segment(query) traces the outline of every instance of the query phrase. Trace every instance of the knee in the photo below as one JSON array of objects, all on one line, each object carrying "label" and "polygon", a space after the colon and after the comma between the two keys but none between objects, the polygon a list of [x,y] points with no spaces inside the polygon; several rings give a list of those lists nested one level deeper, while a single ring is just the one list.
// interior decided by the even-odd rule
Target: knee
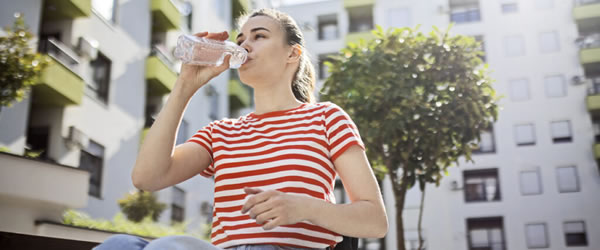
[{"label": "knee", "polygon": [[102,250],[123,249],[143,249],[148,243],[147,241],[139,237],[125,234],[118,234],[111,236],[104,241],[99,245],[92,250]]}]

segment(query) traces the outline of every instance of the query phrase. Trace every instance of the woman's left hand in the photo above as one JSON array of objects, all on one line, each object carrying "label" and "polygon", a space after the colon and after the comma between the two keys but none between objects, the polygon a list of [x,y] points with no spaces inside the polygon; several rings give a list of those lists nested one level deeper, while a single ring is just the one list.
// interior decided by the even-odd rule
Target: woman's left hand
[{"label": "woman's left hand", "polygon": [[308,202],[310,202],[310,198],[297,195],[289,194],[274,190],[264,191],[257,188],[249,188],[244,188],[245,193],[251,196],[245,203],[241,209],[242,214],[249,212],[249,216],[253,219],[255,219],[257,224],[263,225],[263,229],[270,230],[278,226],[293,224],[306,220],[307,208]]}]

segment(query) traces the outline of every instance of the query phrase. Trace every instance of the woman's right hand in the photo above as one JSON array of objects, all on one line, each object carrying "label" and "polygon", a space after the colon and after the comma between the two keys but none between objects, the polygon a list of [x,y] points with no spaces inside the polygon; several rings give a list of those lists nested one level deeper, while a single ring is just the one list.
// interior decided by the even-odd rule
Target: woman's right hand
[{"label": "woman's right hand", "polygon": [[[178,84],[182,84],[184,88],[190,91],[195,93],[199,88],[203,86],[207,83],[213,78],[229,68],[229,61],[230,55],[227,55],[224,61],[221,65],[217,66],[206,66],[187,64],[182,64],[180,74],[178,78]],[[229,37],[228,33],[225,31],[220,33],[212,33],[204,32],[193,34],[196,36],[201,37],[205,37],[211,39],[224,41]]]}]

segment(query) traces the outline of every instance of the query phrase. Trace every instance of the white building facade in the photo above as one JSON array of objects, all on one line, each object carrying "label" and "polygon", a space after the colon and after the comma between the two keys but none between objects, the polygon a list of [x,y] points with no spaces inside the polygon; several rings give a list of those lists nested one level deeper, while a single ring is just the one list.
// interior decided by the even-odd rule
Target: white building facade
[{"label": "white building facade", "polygon": [[[596,116],[598,107],[596,97],[600,64],[599,38],[600,28],[600,2],[595,0],[579,1],[545,0],[526,1],[510,0],[443,0],[421,1],[399,0],[325,0],[301,4],[283,5],[279,9],[291,14],[303,28],[308,49],[319,72],[319,90],[328,74],[322,62],[328,54],[337,53],[349,41],[370,37],[369,31],[379,24],[385,29],[392,27],[414,27],[420,24],[420,32],[430,32],[432,25],[444,29],[453,22],[451,33],[472,36],[483,43],[486,63],[490,65],[497,94],[505,97],[499,103],[502,109],[492,131],[482,135],[480,150],[473,158],[475,163],[461,162],[460,167],[452,167],[439,187],[428,186],[424,208],[423,235],[427,249],[571,249],[600,249],[600,197],[596,194],[600,187],[600,178],[595,137],[599,134]],[[390,222],[390,229],[385,241],[364,240],[361,247],[365,249],[397,249],[395,207],[389,178],[383,182],[383,192]],[[406,249],[417,249],[417,224],[421,192],[414,188],[407,195],[404,212]]]},{"label": "white building facade", "polygon": [[[0,5],[0,25],[4,27],[14,22],[14,13],[23,13],[27,25],[36,38],[35,49],[52,57],[53,64],[44,73],[39,83],[24,100],[2,109],[0,115],[0,146],[12,154],[21,155],[31,152],[42,152],[38,159],[49,164],[83,170],[90,175],[84,186],[88,197],[60,204],[65,208],[76,208],[95,218],[111,219],[120,210],[117,201],[135,189],[131,180],[131,173],[142,140],[168,96],[176,80],[180,64],[173,59],[172,53],[179,35],[207,31],[212,32],[231,31],[234,9],[249,9],[248,1],[198,0],[152,0],[144,1],[122,0],[37,0],[15,1],[1,0]],[[182,143],[211,121],[230,116],[230,103],[235,100],[236,105],[248,105],[248,93],[231,92],[232,85],[241,84],[226,71],[197,92],[188,105],[177,135],[176,144]],[[184,182],[157,192],[159,200],[168,205],[160,218],[160,222],[190,221],[190,228],[211,222],[213,180],[197,176]],[[20,197],[13,190],[27,190],[29,186],[37,186],[25,180],[0,191],[3,201],[22,198],[23,204],[43,210],[43,195]],[[17,220],[2,224],[0,231],[36,233],[27,220]],[[47,215],[31,212],[29,220],[57,220],[59,214]],[[2,206],[2,216],[19,210]],[[7,161],[2,161],[3,173],[11,173]],[[56,186],[49,180],[38,189]],[[69,182],[71,177],[60,177],[61,182]],[[10,180],[9,174],[2,177]]]}]

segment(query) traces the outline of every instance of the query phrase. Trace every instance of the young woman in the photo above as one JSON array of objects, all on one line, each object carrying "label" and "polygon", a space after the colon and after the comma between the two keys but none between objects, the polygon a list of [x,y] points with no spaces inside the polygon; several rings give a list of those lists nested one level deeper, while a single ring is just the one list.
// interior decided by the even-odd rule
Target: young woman
[{"label": "young woman", "polygon": [[[175,136],[185,108],[193,94],[211,79],[228,69],[228,62],[218,67],[182,66],[181,73],[166,104],[148,133],[139,153],[132,175],[133,185],[142,190],[155,191],[177,184],[198,174],[215,178],[213,222],[211,244],[187,236],[171,236],[155,240],[150,243],[131,236],[119,235],[110,238],[96,249],[116,249],[110,245],[133,249],[324,249],[342,241],[342,235],[363,238],[383,237],[387,232],[387,218],[380,191],[367,159],[359,133],[349,116],[334,103],[315,103],[313,95],[314,81],[314,69],[308,58],[302,34],[298,26],[290,16],[276,10],[262,9],[249,14],[244,20],[236,42],[248,51],[248,60],[239,69],[240,80],[254,89],[255,112],[238,118],[215,121],[201,129],[185,143],[174,147]],[[336,204],[333,192],[337,174],[340,178],[352,203]],[[203,32],[196,35],[223,40],[228,38],[227,33],[211,33]]]}]

